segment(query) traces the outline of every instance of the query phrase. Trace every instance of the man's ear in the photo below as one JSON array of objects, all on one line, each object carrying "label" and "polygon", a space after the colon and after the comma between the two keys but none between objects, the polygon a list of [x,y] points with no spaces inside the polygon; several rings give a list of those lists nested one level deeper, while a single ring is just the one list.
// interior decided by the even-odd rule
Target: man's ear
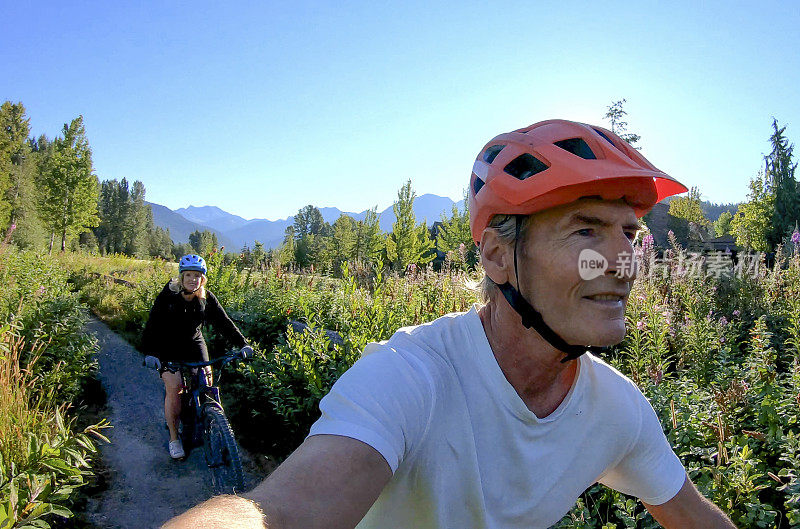
[{"label": "man's ear", "polygon": [[500,239],[496,230],[492,228],[486,228],[483,233],[480,246],[481,262],[487,276],[498,285],[511,281],[514,276],[513,265],[513,247]]}]

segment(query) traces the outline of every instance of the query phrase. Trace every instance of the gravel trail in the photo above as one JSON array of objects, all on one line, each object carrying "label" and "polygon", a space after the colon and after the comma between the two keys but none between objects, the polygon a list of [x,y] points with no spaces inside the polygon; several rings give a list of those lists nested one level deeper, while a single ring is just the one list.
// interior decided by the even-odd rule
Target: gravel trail
[{"label": "gravel trail", "polygon": [[[138,351],[96,318],[87,323],[87,331],[94,333],[99,342],[99,378],[107,394],[107,405],[110,412],[109,420],[113,428],[105,431],[112,443],[101,445],[103,459],[110,472],[109,488],[99,495],[89,500],[86,515],[88,520],[100,527],[112,529],[130,529],[157,528],[170,518],[211,497],[202,448],[193,450],[185,461],[172,461],[167,450],[168,433],[165,428],[163,412],[163,385],[156,372],[142,367],[142,356]],[[253,473],[252,458],[240,448],[244,468],[246,490],[256,485],[262,479]]]}]

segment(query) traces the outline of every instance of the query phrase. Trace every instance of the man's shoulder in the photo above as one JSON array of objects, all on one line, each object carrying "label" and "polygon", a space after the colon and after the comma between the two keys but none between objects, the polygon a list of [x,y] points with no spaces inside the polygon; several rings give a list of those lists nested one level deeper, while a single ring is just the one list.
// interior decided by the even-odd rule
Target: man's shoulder
[{"label": "man's shoulder", "polygon": [[[470,312],[465,313],[452,313],[446,314],[432,321],[417,325],[399,328],[387,341],[372,345],[378,345],[392,349],[412,352],[433,354],[447,356],[447,350],[462,343],[465,338],[465,332],[470,324]],[[364,354],[368,354],[366,348]]]},{"label": "man's shoulder", "polygon": [[617,369],[602,359],[590,353],[586,353],[586,362],[582,366],[588,373],[588,379],[598,393],[605,396],[610,399],[617,399],[621,393],[626,395],[630,398],[636,396],[641,395],[641,391],[632,380]]},{"label": "man's shoulder", "polygon": [[380,362],[379,358],[386,362],[393,363],[401,362],[413,369],[425,372],[434,379],[440,380],[445,373],[452,371],[454,351],[462,351],[465,340],[466,329],[469,325],[469,313],[451,313],[440,317],[433,321],[418,325],[399,328],[387,341],[368,343],[362,354],[362,359],[373,357],[371,363]]}]

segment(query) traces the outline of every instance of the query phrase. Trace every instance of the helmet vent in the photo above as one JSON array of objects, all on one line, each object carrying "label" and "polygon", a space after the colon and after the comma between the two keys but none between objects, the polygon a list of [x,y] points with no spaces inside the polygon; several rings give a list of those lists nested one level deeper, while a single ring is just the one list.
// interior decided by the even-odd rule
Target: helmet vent
[{"label": "helmet vent", "polygon": [[487,164],[491,164],[499,153],[501,152],[505,145],[495,145],[486,149],[483,155],[483,161],[487,163]]},{"label": "helmet vent", "polygon": [[535,157],[527,153],[519,156],[505,166],[504,171],[514,177],[520,180],[524,180],[539,173],[548,169],[547,165]]},{"label": "helmet vent", "polygon": [[484,185],[484,181],[476,175],[473,184],[473,194],[476,195]]},{"label": "helmet vent", "polygon": [[581,138],[577,137],[575,138],[567,139],[555,142],[553,144],[583,159],[596,159],[595,155],[587,143]]},{"label": "helmet vent", "polygon": [[607,141],[613,146],[616,147],[616,146],[610,138],[604,133],[600,130],[596,129],[592,129]]}]

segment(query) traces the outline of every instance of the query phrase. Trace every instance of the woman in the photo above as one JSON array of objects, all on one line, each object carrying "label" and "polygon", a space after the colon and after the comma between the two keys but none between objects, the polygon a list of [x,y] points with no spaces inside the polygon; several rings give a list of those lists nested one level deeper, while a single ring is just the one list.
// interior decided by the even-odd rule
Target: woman
[{"label": "woman", "polygon": [[[239,330],[226,313],[215,296],[205,288],[207,268],[204,259],[198,255],[188,253],[179,260],[179,278],[170,280],[157,297],[152,308],[142,336],[142,350],[158,359],[158,368],[165,386],[165,417],[170,436],[169,451],[171,457],[177,460],[186,456],[178,435],[177,427],[181,408],[181,374],[162,367],[163,362],[174,361],[193,362],[209,360],[208,350],[201,331],[204,324],[211,324],[227,339],[245,352],[252,354],[252,350]],[[205,371],[210,384],[211,368],[206,366]]]}]

